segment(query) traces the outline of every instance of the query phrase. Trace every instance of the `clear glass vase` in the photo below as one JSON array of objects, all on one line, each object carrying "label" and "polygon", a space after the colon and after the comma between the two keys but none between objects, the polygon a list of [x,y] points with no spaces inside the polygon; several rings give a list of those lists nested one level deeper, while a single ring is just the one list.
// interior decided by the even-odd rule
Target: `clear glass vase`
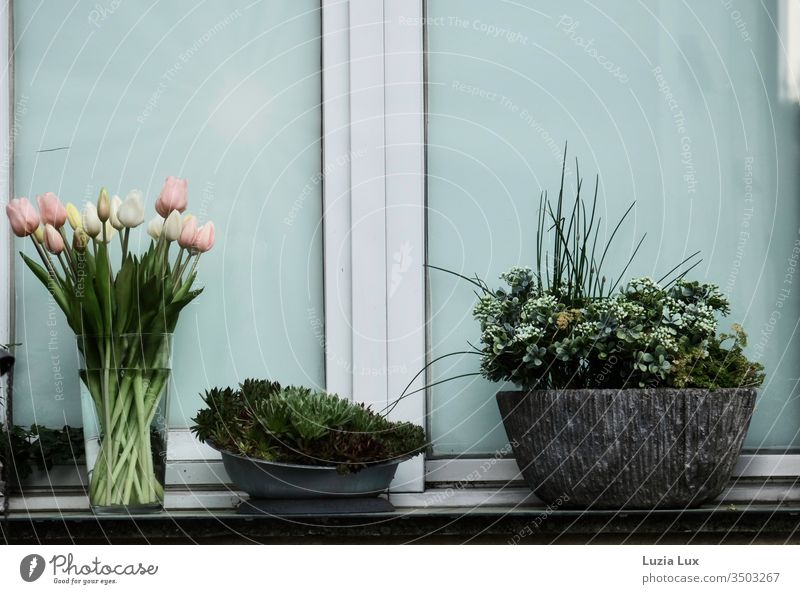
[{"label": "clear glass vase", "polygon": [[110,336],[77,336],[80,357],[81,397],[87,470],[89,478],[89,499],[93,512],[100,514],[118,513],[127,514],[163,511],[167,448],[167,427],[166,416],[171,368],[172,334],[123,334]]}]

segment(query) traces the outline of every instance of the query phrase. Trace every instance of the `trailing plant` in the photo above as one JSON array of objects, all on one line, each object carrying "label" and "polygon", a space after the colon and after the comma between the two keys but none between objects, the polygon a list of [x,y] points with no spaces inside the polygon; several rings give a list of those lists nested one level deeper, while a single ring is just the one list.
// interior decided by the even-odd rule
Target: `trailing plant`
[{"label": "trailing plant", "polygon": [[192,430],[201,441],[210,443],[213,447],[248,457],[275,462],[335,466],[342,472],[357,470],[371,464],[416,455],[427,447],[423,427],[405,422],[393,422],[374,412],[370,407],[345,400],[336,395],[295,386],[282,387],[279,383],[266,380],[247,379],[236,388],[214,388],[205,392],[203,399],[207,407],[197,412]]},{"label": "trailing plant", "polygon": [[743,351],[747,344],[747,335],[739,324],[732,324],[732,334],[723,333],[708,340],[706,357],[701,352],[680,360],[675,364],[675,387],[694,387],[712,389],[741,386],[746,387],[758,387],[763,383],[765,376],[762,364],[752,362],[746,357]]},{"label": "trailing plant", "polygon": [[10,427],[0,441],[0,463],[5,481],[14,477],[18,481],[27,477],[36,469],[43,471],[52,469],[54,465],[67,464],[74,464],[82,458],[84,449],[82,429],[65,426],[60,430],[34,424],[27,428],[20,426]]}]

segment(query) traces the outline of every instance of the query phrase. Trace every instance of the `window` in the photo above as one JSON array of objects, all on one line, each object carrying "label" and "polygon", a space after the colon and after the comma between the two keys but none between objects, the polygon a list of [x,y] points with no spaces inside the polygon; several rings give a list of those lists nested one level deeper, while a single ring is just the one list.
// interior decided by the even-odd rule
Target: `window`
[{"label": "window", "polygon": [[[286,382],[324,387],[324,322],[322,258],[320,10],[317,2],[303,0],[289,3],[266,0],[254,2],[205,2],[185,4],[106,2],[14,3],[15,63],[14,193],[32,197],[50,190],[80,206],[86,200],[96,200],[101,184],[124,197],[129,188],[140,187],[148,198],[148,217],[166,175],[178,175],[190,180],[190,210],[202,220],[214,219],[218,230],[218,245],[204,260],[199,279],[206,292],[183,314],[177,330],[169,425],[186,428],[200,404],[200,393],[209,386],[233,384],[249,376],[270,377]],[[76,348],[72,334],[54,303],[23,265],[16,266],[16,339],[19,343],[13,410],[16,424],[80,425]],[[150,241],[142,227],[136,241]]]},{"label": "window", "polygon": [[[470,314],[475,297],[465,282],[422,265],[431,264],[497,283],[500,271],[532,262],[537,196],[558,186],[564,143],[569,140],[568,183],[574,188],[577,156],[587,186],[600,174],[599,205],[607,235],[631,201],[637,203],[608,258],[617,274],[644,232],[648,237],[628,275],[661,275],[693,250],[702,250],[703,261],[693,274],[720,285],[736,306],[728,322],[740,321],[750,333],[750,354],[762,359],[769,373],[747,441],[750,451],[739,474],[797,476],[797,457],[765,456],[800,446],[796,322],[800,318],[795,285],[798,254],[796,48],[781,45],[798,25],[787,3],[771,0],[728,8],[726,3],[584,2],[437,0],[406,2],[363,0],[201,2],[185,9],[162,3],[80,2],[63,6],[14,1],[14,91],[13,104],[14,194],[33,196],[49,189],[76,203],[95,199],[102,183],[118,194],[139,185],[152,199],[169,173],[190,179],[190,210],[217,223],[219,244],[200,272],[206,291],[182,317],[176,342],[170,423],[181,439],[171,441],[172,483],[221,484],[226,478],[212,451],[200,448],[186,430],[204,388],[256,375],[326,388],[382,409],[406,392],[391,416],[428,424],[433,445],[427,463],[419,457],[402,465],[392,489],[408,502],[423,501],[425,488],[466,478],[507,482],[518,474],[513,461],[504,459],[506,438],[493,395],[500,388],[473,375],[425,389],[424,384],[478,371],[477,356],[454,357],[437,362],[426,377],[417,375],[427,361],[476,343],[479,331]],[[21,266],[15,266],[16,341],[20,343],[14,395],[15,423],[79,424],[74,340],[47,296]],[[180,505],[230,506],[236,497],[227,492],[216,499],[190,499]],[[191,473],[176,465],[193,462]]]},{"label": "window", "polygon": [[[797,395],[800,355],[796,333],[800,304],[796,296],[800,216],[798,161],[798,103],[782,97],[779,65],[785,50],[776,27],[783,17],[776,0],[760,3],[677,3],[660,0],[637,2],[494,2],[491,7],[476,0],[430,0],[427,4],[428,70],[428,230],[430,263],[499,284],[498,275],[508,267],[533,263],[536,211],[541,190],[557,191],[564,145],[569,140],[567,180],[574,192],[577,156],[587,190],[599,173],[599,209],[607,234],[631,202],[637,202],[610,255],[608,272],[618,275],[643,233],[648,237],[627,275],[661,276],[696,249],[704,259],[691,275],[719,285],[732,301],[733,311],[722,327],[740,321],[750,334],[749,354],[765,364],[769,378],[762,391],[745,445],[753,450],[782,452],[799,444],[800,400]],[[430,423],[435,455],[492,456],[503,448],[506,438],[493,397],[499,386],[469,377],[434,387],[430,395]],[[430,272],[430,358],[477,344],[478,329],[470,314],[475,297],[467,284],[446,274]],[[466,356],[437,363],[432,382],[478,370],[477,356]]]}]

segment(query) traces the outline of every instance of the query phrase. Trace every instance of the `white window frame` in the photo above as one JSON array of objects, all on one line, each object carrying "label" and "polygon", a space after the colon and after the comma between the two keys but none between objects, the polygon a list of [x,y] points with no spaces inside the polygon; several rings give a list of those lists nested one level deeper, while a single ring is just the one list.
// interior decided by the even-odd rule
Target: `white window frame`
[{"label": "white window frame", "polygon": [[[10,43],[13,24],[10,12],[11,1],[0,6],[0,63],[6,64],[0,73],[0,204],[7,204],[11,196],[13,177],[13,161],[11,157],[13,115],[11,105],[13,98],[13,64],[10,58]],[[0,280],[0,344],[10,344],[12,340],[12,321],[14,313],[13,284],[13,236],[4,209],[0,216]],[[5,419],[7,396],[6,386],[3,382],[0,386],[0,423]]]},{"label": "white window frame", "polygon": [[[325,345],[326,388],[382,409],[396,398],[427,361],[425,190],[424,0],[322,0],[322,110]],[[513,459],[455,457],[430,459],[420,456],[403,463],[391,488],[393,501],[400,505],[432,505],[514,504],[532,499],[529,490],[516,488],[521,475]],[[228,479],[217,452],[195,440],[187,429],[172,429],[169,436],[167,508],[230,507],[236,503],[238,495],[228,489]],[[0,191],[5,202],[13,193],[12,162],[13,83],[10,44],[14,33],[9,1],[0,16],[4,20],[2,45],[8,66],[0,80],[0,154],[7,178]],[[0,293],[0,343],[13,341],[13,251],[6,217],[0,217],[0,287],[9,287]],[[740,478],[797,478],[800,474],[800,455],[744,454],[733,476]],[[12,500],[12,509],[86,508],[85,496],[53,497],[52,493],[37,500]],[[427,400],[422,390],[400,402],[391,417],[425,424]],[[487,488],[458,489],[443,499],[437,486],[457,484],[461,487],[475,481],[492,485]],[[79,485],[82,477],[75,472],[58,478],[59,485]],[[780,501],[780,494],[759,489],[756,496]],[[423,375],[412,384],[412,391],[423,387]]]},{"label": "white window frame", "polygon": [[[423,1],[401,2],[386,0],[321,0],[322,42],[322,118],[323,222],[326,388],[383,410],[397,396],[425,362],[424,239],[424,159],[422,27],[392,27],[407,9],[421,18]],[[237,501],[237,494],[228,490],[229,480],[216,451],[197,441],[188,429],[170,429],[168,440],[167,508],[230,507]],[[34,477],[25,485],[41,497],[12,498],[10,509],[81,509],[86,507],[85,495],[54,496],[51,486],[76,487],[84,481],[81,469],[60,469],[58,476]],[[14,251],[6,217],[0,217],[0,286],[10,288],[0,296],[0,339],[14,339],[13,297]],[[425,484],[423,455],[401,464],[392,487],[392,492],[422,492]],[[9,126],[13,119],[11,79],[7,75],[0,110],[0,136],[4,139],[2,159],[10,164],[13,147]],[[425,398],[421,392],[400,401],[390,417],[425,424]],[[6,74],[13,69],[13,2],[4,4],[2,43],[6,52]],[[13,194],[13,176],[9,173],[1,193],[4,204]],[[422,387],[422,377],[413,386]]]},{"label": "white window frame", "polygon": [[[356,401],[372,403],[379,411],[399,396],[425,362],[425,272],[424,114],[422,0],[399,2],[391,0],[323,0],[323,131],[325,164],[349,158],[349,172],[333,166],[324,183],[326,298],[326,380],[329,390],[350,393]],[[396,492],[422,492],[425,485],[423,455],[401,464],[391,489]],[[391,417],[425,424],[425,399],[422,391],[403,399],[393,411]],[[406,16],[416,17],[417,26],[401,26]],[[350,354],[350,373],[343,373],[341,363]],[[412,391],[423,386],[422,376],[412,385]],[[332,228],[335,222],[348,227]],[[349,99],[349,111],[342,104]],[[349,261],[339,254],[350,254]]]}]

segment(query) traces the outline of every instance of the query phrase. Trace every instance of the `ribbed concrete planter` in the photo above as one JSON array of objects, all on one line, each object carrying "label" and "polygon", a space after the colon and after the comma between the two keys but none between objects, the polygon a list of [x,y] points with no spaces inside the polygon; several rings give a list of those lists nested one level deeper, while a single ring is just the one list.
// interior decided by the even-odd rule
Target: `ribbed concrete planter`
[{"label": "ribbed concrete planter", "polygon": [[516,459],[526,481],[538,497],[549,504],[566,498],[568,507],[606,509],[646,509],[694,507],[719,495],[729,479],[740,452],[755,404],[756,389],[725,389],[713,391],[694,389],[627,389],[623,390],[553,390],[497,393],[497,400]]}]

